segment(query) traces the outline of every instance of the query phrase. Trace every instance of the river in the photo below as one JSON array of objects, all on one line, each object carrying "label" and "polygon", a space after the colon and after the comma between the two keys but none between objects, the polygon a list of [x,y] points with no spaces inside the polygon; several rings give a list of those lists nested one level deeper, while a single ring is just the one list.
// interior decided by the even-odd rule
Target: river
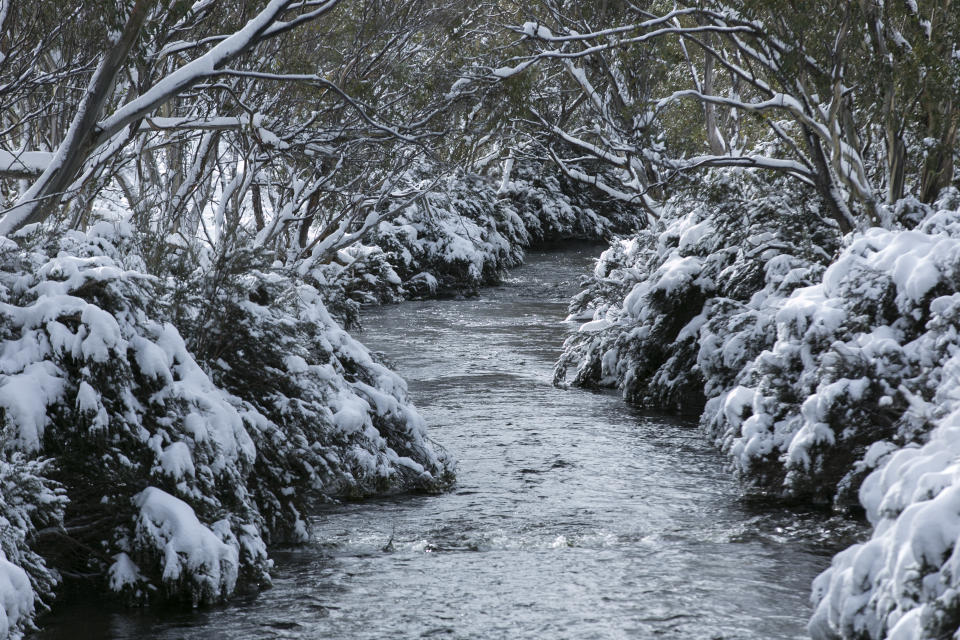
[{"label": "river", "polygon": [[536,639],[642,638],[778,640],[805,637],[810,582],[847,542],[851,527],[824,514],[759,505],[743,500],[719,453],[704,440],[693,421],[642,412],[628,407],[614,394],[553,388],[550,374],[565,334],[577,327],[562,322],[568,299],[599,249],[584,247],[535,253],[501,285],[464,300],[412,302],[368,311],[362,341],[382,353],[409,382],[411,395],[431,427],[431,435],[459,458],[458,483],[452,491],[438,496],[410,495],[330,506],[314,516],[314,544],[276,552],[275,588],[218,608],[194,612],[129,610],[73,605],[58,612],[37,637],[49,640],[171,638],[239,640],[269,638],[394,639],[417,638]]}]

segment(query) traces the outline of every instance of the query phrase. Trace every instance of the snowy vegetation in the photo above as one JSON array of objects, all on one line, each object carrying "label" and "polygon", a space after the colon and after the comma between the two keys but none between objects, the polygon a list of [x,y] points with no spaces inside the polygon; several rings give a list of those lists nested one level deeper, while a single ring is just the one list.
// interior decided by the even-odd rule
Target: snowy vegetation
[{"label": "snowy vegetation", "polygon": [[[699,412],[704,394],[725,386],[739,370],[773,336],[769,321],[758,308],[788,295],[792,289],[813,282],[829,259],[831,242],[837,243],[829,225],[819,220],[820,231],[789,223],[797,218],[817,220],[817,209],[794,204],[781,182],[768,185],[748,171],[717,174],[671,200],[663,210],[668,222],[616,243],[602,255],[584,290],[572,301],[571,316],[590,321],[568,340],[555,377],[563,381],[569,366],[576,365],[575,383],[586,386],[618,386],[633,403]],[[701,330],[707,333],[704,343],[729,341],[714,349],[701,345]]]},{"label": "snowy vegetation", "polygon": [[345,331],[358,325],[360,304],[470,293],[521,261],[524,248],[543,241],[621,235],[601,257],[570,310],[584,325],[566,342],[555,376],[583,386],[616,387],[637,404],[694,412],[751,492],[865,512],[875,528],[872,539],[839,555],[814,587],[816,638],[949,638],[960,625],[957,506],[957,324],[960,320],[960,200],[955,181],[960,117],[960,14],[950,2],[704,2],[689,4],[607,2],[463,3],[428,0],[129,1],[16,3],[0,0],[0,628],[0,636],[21,637],[50,603],[60,580],[86,580],[129,602],[211,603],[269,584],[269,544],[306,539],[306,516],[316,501],[397,491],[439,491],[452,482],[453,462],[429,437],[400,380]]},{"label": "snowy vegetation", "polygon": [[[365,239],[377,247],[393,268],[398,281],[389,273],[384,280],[396,282],[395,297],[424,297],[470,293],[479,287],[497,282],[506,269],[522,263],[523,249],[534,244],[568,239],[602,240],[636,227],[636,220],[629,208],[613,203],[598,207],[600,214],[587,204],[592,193],[577,185],[576,191],[540,164],[526,164],[514,168],[505,181],[499,176],[458,173],[445,179],[416,205],[412,205],[388,221],[380,222]],[[358,255],[367,249],[358,247],[347,250]],[[382,294],[373,298],[380,301],[393,297]]]},{"label": "snowy vegetation", "polygon": [[[430,441],[401,381],[331,320],[316,289],[279,273],[253,251],[241,251],[189,273],[162,278],[146,273],[128,224],[100,222],[85,233],[69,232],[54,244],[38,243],[27,252],[11,243],[4,247],[2,279],[4,329],[0,367],[5,377],[0,396],[6,456],[4,467],[5,490],[4,517],[23,532],[4,544],[7,560],[21,559],[40,607],[59,576],[103,575],[109,587],[133,602],[182,601],[193,605],[220,601],[238,591],[269,584],[267,543],[302,541],[307,537],[305,515],[317,500],[401,490],[437,491],[450,481],[453,466]],[[42,559],[22,543],[28,534]]]}]

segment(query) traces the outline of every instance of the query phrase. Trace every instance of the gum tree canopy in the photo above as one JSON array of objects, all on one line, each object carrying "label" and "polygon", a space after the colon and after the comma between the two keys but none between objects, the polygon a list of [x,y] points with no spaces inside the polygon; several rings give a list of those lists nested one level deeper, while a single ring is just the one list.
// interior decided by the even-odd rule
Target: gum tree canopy
[{"label": "gum tree canopy", "polygon": [[[168,1],[48,3],[33,8],[4,0],[0,17],[4,36],[2,58],[0,174],[7,203],[0,211],[0,234],[9,235],[30,224],[55,220],[79,229],[87,223],[93,201],[109,190],[118,190],[143,231],[163,235],[182,233],[188,239],[201,230],[203,206],[215,195],[222,203],[223,228],[236,227],[246,215],[260,245],[275,245],[289,229],[298,229],[295,257],[325,257],[356,240],[374,222],[421,193],[397,184],[399,171],[428,150],[425,143],[441,130],[436,116],[450,105],[442,92],[425,90],[447,73],[438,60],[450,45],[448,31],[456,13],[440,2],[401,2],[281,1],[249,3]],[[421,70],[432,61],[431,76]]]},{"label": "gum tree canopy", "polygon": [[[610,195],[637,200],[660,193],[659,188],[675,174],[707,167],[754,167],[787,174],[814,189],[842,231],[851,230],[861,219],[872,224],[888,224],[882,207],[910,194],[929,204],[952,179],[960,109],[960,68],[955,47],[960,31],[960,14],[949,0],[921,3],[892,1],[792,3],[758,1],[685,3],[569,2],[547,0],[526,11],[527,21],[512,27],[517,36],[512,57],[487,68],[488,76],[525,86],[529,108],[524,119],[538,148],[570,176],[594,184],[600,183]],[[603,183],[595,168],[613,167],[619,172],[613,182]]]}]

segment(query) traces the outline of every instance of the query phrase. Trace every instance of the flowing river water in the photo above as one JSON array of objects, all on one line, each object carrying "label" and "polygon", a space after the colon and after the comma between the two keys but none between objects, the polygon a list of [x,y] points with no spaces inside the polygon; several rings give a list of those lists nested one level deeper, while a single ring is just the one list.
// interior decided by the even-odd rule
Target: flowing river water
[{"label": "flowing river water", "polygon": [[268,638],[393,639],[419,638],[534,639],[646,638],[779,640],[805,637],[810,582],[857,528],[820,513],[759,505],[743,500],[719,453],[698,432],[695,422],[631,409],[614,394],[553,388],[550,375],[565,335],[577,326],[563,323],[567,301],[599,250],[595,247],[535,253],[503,283],[467,300],[412,302],[368,311],[362,341],[385,356],[408,381],[411,395],[431,427],[431,434],[459,459],[458,482],[454,490],[439,496],[410,495],[330,506],[314,517],[314,544],[276,552],[275,588],[219,608],[199,611],[114,610],[75,604],[55,614],[38,637],[48,640],[174,638],[235,640]]}]

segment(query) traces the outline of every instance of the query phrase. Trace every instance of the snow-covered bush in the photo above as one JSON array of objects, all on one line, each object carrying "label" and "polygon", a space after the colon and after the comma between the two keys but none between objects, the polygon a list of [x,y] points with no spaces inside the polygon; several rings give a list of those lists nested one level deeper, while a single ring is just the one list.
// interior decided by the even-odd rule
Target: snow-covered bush
[{"label": "snow-covered bush", "polygon": [[[893,281],[892,302],[905,317],[889,322],[886,339],[896,342],[886,348],[903,354],[901,368],[914,376],[895,373],[896,390],[910,403],[895,422],[893,436],[870,444],[860,464],[866,476],[859,488],[859,500],[874,528],[870,539],[835,556],[831,566],[814,583],[813,598],[816,610],[809,627],[815,639],[862,638],[909,640],[954,639],[960,626],[960,396],[960,292],[960,199],[955,191],[947,191],[914,232],[870,232],[853,243],[851,250],[870,239],[873,243],[865,261],[884,272]],[[921,324],[916,337],[900,333],[915,323]],[[891,428],[882,422],[871,437],[881,436]]]},{"label": "snow-covered bush", "polygon": [[23,637],[24,632],[32,627],[32,620],[35,613],[35,593],[32,588],[28,575],[21,567],[9,561],[0,553],[0,637],[18,639]]},{"label": "snow-covered bush", "polygon": [[[811,635],[818,640],[845,638],[889,638],[899,640],[953,639],[960,626],[960,464],[960,414],[955,410],[938,422],[924,446],[908,446],[893,453],[882,467],[867,477],[860,490],[860,497],[875,531],[867,542],[855,545],[837,555],[829,568],[814,581],[813,596],[816,611],[810,623]],[[958,363],[953,357],[948,366],[951,381],[947,384],[953,391],[951,405],[956,408]]]},{"label": "snow-covered bush", "polygon": [[[158,282],[138,269],[138,259],[122,252],[130,230],[100,223],[88,234],[66,233],[52,251],[33,253],[34,270],[2,273],[6,283],[3,382],[0,394],[4,425],[11,435],[5,445],[25,455],[51,458],[51,477],[64,487],[68,499],[59,543],[51,546],[46,558],[53,568],[73,574],[108,573],[111,586],[138,600],[159,597],[196,603],[216,601],[233,593],[239,562],[232,561],[233,579],[211,583],[203,565],[144,528],[146,506],[135,498],[148,488],[186,501],[204,524],[198,534],[222,519],[221,535],[227,537],[251,524],[257,532],[257,512],[245,489],[257,452],[232,399],[213,384],[188,351],[176,327],[164,321],[155,305],[160,293]],[[266,580],[266,557],[245,560]],[[168,525],[154,520],[162,530]]]},{"label": "snow-covered bush", "polygon": [[575,384],[619,387],[632,402],[668,408],[703,408],[702,425],[730,457],[736,471],[753,490],[847,507],[855,506],[858,486],[880,460],[878,453],[921,440],[935,417],[930,401],[942,378],[942,363],[951,356],[959,310],[948,296],[960,289],[960,241],[955,193],[948,191],[933,209],[914,201],[899,203],[890,216],[920,224],[913,230],[872,229],[852,236],[837,258],[839,235],[820,221],[799,193],[745,171],[714,173],[706,185],[693,190],[693,202],[676,201],[667,209],[663,228],[621,241],[604,253],[586,287],[570,305],[573,316],[588,321],[567,342],[555,376],[562,381],[568,367],[577,365]]},{"label": "snow-covered bush", "polygon": [[[816,612],[809,627],[815,639],[956,639],[960,620],[960,336],[960,193],[947,189],[932,207],[907,199],[890,208],[891,229],[872,228],[848,235],[840,249],[838,235],[826,227],[819,236],[808,233],[816,216],[799,213],[787,190],[751,198],[758,186],[737,173],[724,182],[714,173],[706,195],[678,210],[661,228],[617,243],[603,255],[585,289],[572,303],[571,314],[588,322],[568,342],[557,373],[578,364],[576,383],[618,386],[635,402],[674,406],[701,392],[707,400],[700,422],[731,457],[734,468],[753,490],[847,507],[861,505],[875,529],[870,540],[839,554],[813,587]],[[724,203],[709,197],[721,192]]]},{"label": "snow-covered bush", "polygon": [[[553,174],[539,172],[535,165],[520,165],[501,191],[494,178],[462,172],[447,176],[435,185],[431,193],[398,213],[394,218],[380,223],[364,241],[381,248],[402,282],[403,295],[414,298],[469,293],[478,287],[498,281],[504,270],[521,262],[524,249],[536,243],[571,238],[585,240],[607,238],[616,230],[626,230],[635,225],[636,210],[622,205],[604,207],[602,214],[587,206],[583,196],[573,196]],[[366,271],[361,277],[372,283],[387,283],[381,290],[394,286],[390,275],[369,278]],[[428,166],[411,171],[411,181],[419,175],[425,182],[430,173]]]},{"label": "snow-covered bush", "polygon": [[[308,279],[320,292],[328,311],[343,328],[351,330],[360,326],[360,306],[366,304],[375,305],[399,302],[409,296],[408,291],[390,261],[390,257],[380,247],[358,243],[339,251],[331,262],[317,266],[309,271]],[[410,289],[417,290],[416,281],[407,285]]]},{"label": "snow-covered bush", "polygon": [[[99,576],[103,585],[131,601],[173,601],[195,605],[223,600],[236,592],[269,584],[267,542],[305,539],[304,511],[316,500],[400,490],[439,490],[451,480],[451,463],[426,437],[422,421],[407,399],[404,382],[377,362],[330,317],[316,288],[274,269],[262,252],[240,248],[187,270],[182,259],[165,276],[149,275],[133,247],[133,233],[125,223],[98,223],[88,233],[69,232],[53,243],[37,243],[29,253],[7,241],[0,249],[0,417],[5,438],[0,467],[0,517],[10,524],[1,535],[0,598],[10,630],[26,629],[58,575]],[[28,577],[30,592],[12,599],[5,584],[21,584]]]},{"label": "snow-covered bush", "polygon": [[[816,610],[809,627],[815,639],[856,638],[895,638],[899,640],[953,639],[960,628],[960,451],[960,350],[957,343],[958,303],[956,294],[947,297],[954,313],[950,329],[940,334],[941,342],[949,344],[947,357],[937,363],[938,375],[931,403],[940,415],[924,444],[911,443],[899,449],[886,441],[875,444],[870,454],[878,460],[878,468],[868,475],[859,490],[859,498],[874,529],[870,539],[835,556],[831,567],[814,582],[813,598]],[[948,303],[942,297],[936,307]]]},{"label": "snow-covered bush", "polygon": [[514,210],[499,203],[495,188],[484,178],[474,175],[459,175],[448,178],[421,201],[408,207],[391,220],[379,223],[368,240],[386,252],[412,297],[423,297],[438,293],[463,293],[496,281],[503,269],[520,263],[523,248],[530,241],[524,225]]},{"label": "snow-covered bush", "polygon": [[711,400],[703,421],[731,455],[735,466],[753,485],[778,493],[846,506],[854,504],[861,481],[883,458],[878,454],[924,439],[942,403],[931,402],[944,377],[944,365],[957,347],[956,329],[960,310],[955,294],[960,288],[960,216],[948,192],[915,230],[870,229],[854,236],[817,284],[799,290],[774,305],[777,341],[742,370],[734,387]]},{"label": "snow-covered bush", "polygon": [[50,461],[26,458],[22,453],[0,450],[0,636],[17,638],[32,627],[31,620],[37,612],[45,609],[59,580],[55,571],[51,571],[40,555],[28,544],[39,532],[54,529],[62,522],[65,500],[59,487],[46,476]]},{"label": "snow-covered bush", "polygon": [[571,301],[571,317],[589,321],[567,340],[554,377],[560,383],[570,367],[576,367],[575,385],[619,387],[630,401],[650,406],[693,410],[703,405],[705,384],[707,395],[728,386],[742,366],[773,340],[772,319],[762,312],[768,298],[787,296],[792,289],[814,281],[827,261],[837,236],[807,200],[780,180],[770,181],[750,171],[711,172],[709,179],[676,194],[662,211],[661,224],[630,238],[618,241],[602,255],[584,290]]},{"label": "snow-covered bush", "polygon": [[500,194],[517,212],[523,222],[532,244],[569,239],[583,240],[605,239],[615,232],[628,232],[636,229],[642,214],[640,205],[613,200],[601,192],[581,183],[569,183],[552,168],[530,162],[521,162],[515,165]]},{"label": "snow-covered bush", "polygon": [[180,286],[194,293],[194,297],[178,302],[192,311],[179,322],[188,337],[188,347],[219,387],[243,401],[240,411],[260,453],[251,482],[262,508],[269,511],[271,536],[284,532],[280,539],[301,538],[305,532],[299,515],[310,497],[350,494],[357,497],[390,490],[436,490],[450,478],[442,454],[425,439],[422,420],[409,404],[404,381],[380,364],[330,317],[319,289],[271,269],[268,256],[252,248],[241,248],[217,262],[217,268],[193,271]]}]

